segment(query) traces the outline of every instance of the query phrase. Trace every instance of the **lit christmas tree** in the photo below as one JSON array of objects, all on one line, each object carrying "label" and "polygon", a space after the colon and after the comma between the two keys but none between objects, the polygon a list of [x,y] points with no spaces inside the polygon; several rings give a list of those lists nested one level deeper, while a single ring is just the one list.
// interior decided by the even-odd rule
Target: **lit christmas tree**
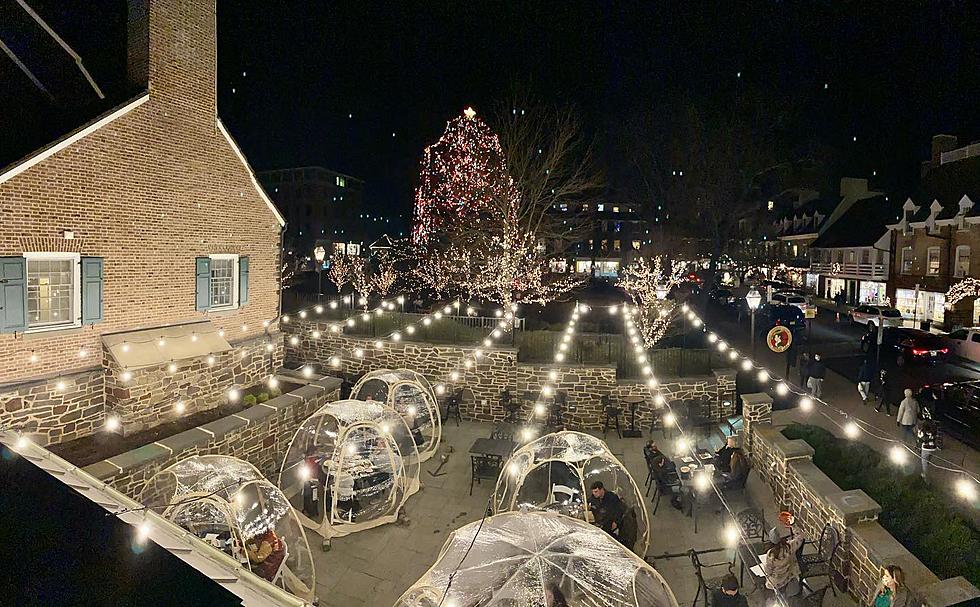
[{"label": "lit christmas tree", "polygon": [[496,203],[498,207],[501,200],[516,199],[517,193],[508,174],[504,155],[498,138],[484,122],[478,118],[473,108],[467,108],[462,115],[448,122],[444,133],[438,142],[426,148],[422,163],[420,184],[416,193],[415,214],[412,239],[414,244],[426,245],[443,236],[450,237],[462,230],[478,230],[491,222],[487,217]]}]

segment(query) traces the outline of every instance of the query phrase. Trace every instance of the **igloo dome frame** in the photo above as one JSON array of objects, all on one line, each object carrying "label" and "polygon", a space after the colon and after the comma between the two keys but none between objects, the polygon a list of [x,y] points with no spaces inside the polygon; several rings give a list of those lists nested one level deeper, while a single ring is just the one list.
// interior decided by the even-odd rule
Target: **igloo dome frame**
[{"label": "igloo dome frame", "polygon": [[439,605],[452,605],[456,607],[509,607],[547,604],[546,589],[554,584],[571,605],[585,604],[624,607],[678,607],[676,597],[659,572],[603,531],[581,520],[556,513],[535,511],[501,513],[466,525],[452,532],[434,563],[396,602],[394,607],[435,607]]},{"label": "igloo dome frame", "polygon": [[[200,539],[235,558],[256,575],[307,601],[313,600],[315,589],[315,568],[305,530],[285,495],[250,463],[233,457],[220,455],[196,455],[181,460],[156,474],[147,481],[142,493],[142,504],[195,535],[210,527],[214,531],[226,527],[229,535],[224,547],[218,546],[221,531],[209,542],[206,535]],[[271,527],[283,551],[283,557],[270,578],[248,560],[245,547]]]},{"label": "igloo dome frame", "polygon": [[[390,369],[384,368],[365,373],[354,385],[351,392],[351,399],[365,400],[366,394],[361,394],[361,390],[368,386],[369,382],[375,381],[383,384],[386,390],[384,399],[377,398],[377,390],[371,392],[374,400],[380,401],[396,410],[405,420],[411,430],[416,423],[424,442],[418,445],[419,455],[422,462],[426,461],[434,455],[441,439],[441,413],[438,400],[429,382],[421,373],[406,368]],[[415,388],[422,402],[407,402],[399,399],[399,392],[404,388]],[[408,407],[417,407],[414,416]],[[419,415],[422,411],[420,404],[424,405],[424,417]],[[425,424],[427,417],[431,424]]]},{"label": "igloo dome frame", "polygon": [[[293,506],[301,523],[327,539],[339,537],[395,521],[406,500],[420,489],[419,477],[420,463],[417,447],[405,420],[392,408],[381,403],[346,399],[327,403],[307,418],[299,427],[291,440],[280,469],[278,485]],[[371,501],[371,518],[355,522],[354,517],[366,509],[360,498],[385,498]],[[329,489],[329,513],[322,507]],[[346,510],[337,507],[342,500]]]},{"label": "igloo dome frame", "polygon": [[[645,500],[628,469],[612,453],[605,442],[591,435],[573,431],[559,431],[542,436],[517,449],[505,463],[499,476],[492,499],[492,509],[494,513],[525,510],[556,510],[579,519],[586,517],[589,487],[594,480],[602,481],[607,489],[616,493],[625,503],[636,511],[637,537],[632,549],[642,557],[648,550],[650,526]],[[518,503],[522,488],[530,475],[546,465],[548,475],[543,503]],[[574,471],[576,487],[551,482],[555,463],[566,465],[567,471]],[[556,489],[567,489],[573,492],[565,502],[555,501]],[[577,507],[565,508],[560,507],[570,502],[576,491],[582,503]],[[602,463],[597,467],[590,464],[597,461]]]}]

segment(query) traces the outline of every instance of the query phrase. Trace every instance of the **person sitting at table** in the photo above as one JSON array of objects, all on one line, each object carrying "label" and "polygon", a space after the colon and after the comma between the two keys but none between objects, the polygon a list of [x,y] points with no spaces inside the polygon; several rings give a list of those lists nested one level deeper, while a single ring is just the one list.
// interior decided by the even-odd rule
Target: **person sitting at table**
[{"label": "person sitting at table", "polygon": [[711,607],[748,607],[747,597],[739,592],[739,586],[737,578],[732,574],[727,574],[721,581],[720,587],[713,590],[711,597]]},{"label": "person sitting at table", "polygon": [[591,496],[588,500],[589,508],[594,517],[594,524],[604,530],[611,535],[618,535],[626,511],[626,507],[622,500],[614,492],[606,490],[601,481],[594,481],[591,486]]},{"label": "person sitting at table", "polygon": [[246,551],[249,563],[252,571],[269,581],[273,581],[285,556],[285,545],[271,527],[246,542]]},{"label": "person sitting at table", "polygon": [[668,457],[664,453],[660,451],[656,442],[651,440],[647,442],[643,449],[644,458],[651,470],[656,474],[665,470],[670,461]]},{"label": "person sitting at table", "polygon": [[763,570],[766,575],[766,585],[777,593],[785,600],[798,595],[801,591],[800,578],[801,571],[796,553],[803,548],[804,538],[802,534],[793,534],[790,526],[779,524],[770,531],[770,540],[773,544],[766,554],[767,558]]},{"label": "person sitting at table", "polygon": [[730,470],[732,454],[737,450],[735,436],[729,436],[726,441],[725,445],[720,448],[715,454],[714,461],[716,468],[723,472],[729,472]]},{"label": "person sitting at table", "polygon": [[722,472],[719,476],[719,481],[722,489],[744,488],[751,466],[749,459],[741,449],[736,447],[731,453],[729,469],[727,472]]},{"label": "person sitting at table", "polygon": [[791,536],[796,535],[793,526],[795,523],[795,517],[791,512],[783,511],[778,514],[778,523],[767,533],[767,538],[771,544],[776,544],[782,535],[784,529]]}]

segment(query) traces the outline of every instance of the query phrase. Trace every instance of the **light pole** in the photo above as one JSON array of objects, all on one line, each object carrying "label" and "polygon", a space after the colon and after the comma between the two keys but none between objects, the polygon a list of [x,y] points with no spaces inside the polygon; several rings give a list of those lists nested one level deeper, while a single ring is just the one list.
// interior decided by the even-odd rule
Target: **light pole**
[{"label": "light pole", "polygon": [[756,340],[755,321],[755,314],[761,303],[762,297],[760,293],[753,287],[747,294],[745,298],[751,314],[751,347],[753,358],[756,354],[756,348],[755,344]]},{"label": "light pole", "polygon": [[318,284],[318,296],[317,301],[320,301],[322,294],[322,269],[326,251],[322,246],[317,246],[314,250],[314,256],[317,262]]}]

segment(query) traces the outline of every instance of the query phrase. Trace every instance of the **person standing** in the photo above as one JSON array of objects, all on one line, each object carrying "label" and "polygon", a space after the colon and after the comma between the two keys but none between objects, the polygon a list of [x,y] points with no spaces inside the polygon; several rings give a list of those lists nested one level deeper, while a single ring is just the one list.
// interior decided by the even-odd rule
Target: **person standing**
[{"label": "person standing", "polygon": [[857,381],[857,389],[862,400],[862,404],[866,404],[870,395],[871,382],[873,378],[873,373],[867,357],[865,358],[859,367]]},{"label": "person standing", "polygon": [[804,390],[808,389],[808,382],[810,374],[810,369],[811,361],[808,352],[803,352],[800,358],[799,365],[800,385]]},{"label": "person standing", "polygon": [[826,367],[819,354],[814,354],[813,361],[810,367],[810,376],[808,380],[808,386],[812,395],[817,398],[820,398],[822,394],[822,384],[826,375]]},{"label": "person standing", "polygon": [[903,437],[907,443],[911,443],[915,437],[915,428],[917,423],[920,410],[919,403],[914,397],[911,389],[904,389],[904,397],[899,406],[896,418],[897,423],[902,429],[903,433]]},{"label": "person standing", "polygon": [[772,546],[767,553],[766,563],[763,567],[767,581],[767,586],[774,590],[787,603],[790,599],[799,595],[801,591],[800,578],[801,573],[797,556],[797,552],[802,547],[805,537],[801,534],[793,534],[791,528],[784,525],[777,525],[770,533],[770,542]]},{"label": "person standing", "polygon": [[882,368],[879,373],[879,389],[878,402],[875,409],[878,412],[882,412],[882,406],[884,406],[886,415],[891,415],[891,404],[894,399],[892,393],[894,390],[894,381],[890,379],[890,375]]},{"label": "person standing", "polygon": [[882,574],[873,603],[873,607],[909,607],[914,603],[905,585],[904,572],[898,565],[888,565],[882,568]]}]

